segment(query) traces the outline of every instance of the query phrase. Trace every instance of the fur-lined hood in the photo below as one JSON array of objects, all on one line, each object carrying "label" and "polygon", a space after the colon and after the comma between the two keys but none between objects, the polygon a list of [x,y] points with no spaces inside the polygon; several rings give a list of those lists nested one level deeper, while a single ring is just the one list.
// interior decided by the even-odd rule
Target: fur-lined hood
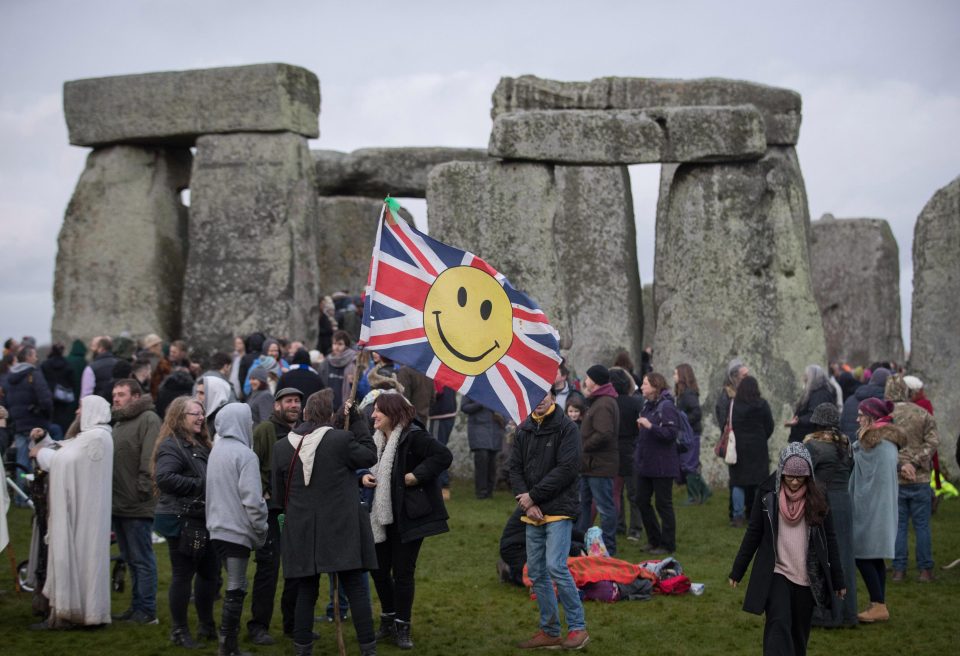
[{"label": "fur-lined hood", "polygon": [[897,446],[898,450],[905,446],[907,441],[902,428],[892,423],[876,423],[867,427],[860,432],[859,441],[861,448],[869,450],[876,446],[882,440],[886,440],[891,442]]},{"label": "fur-lined hood", "polygon": [[155,411],[155,406],[153,400],[149,394],[143,394],[138,398],[133,400],[121,409],[112,409],[112,419],[114,423],[133,420],[146,411]]}]

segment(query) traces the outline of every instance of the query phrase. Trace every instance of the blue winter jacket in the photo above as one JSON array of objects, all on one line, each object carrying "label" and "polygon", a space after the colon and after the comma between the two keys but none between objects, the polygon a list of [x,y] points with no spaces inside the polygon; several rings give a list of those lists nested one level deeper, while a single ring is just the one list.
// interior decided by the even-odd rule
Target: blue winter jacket
[{"label": "blue winter jacket", "polygon": [[53,407],[53,399],[47,383],[40,369],[30,363],[17,363],[9,372],[2,384],[4,393],[4,405],[7,409],[16,434],[29,433],[33,428],[40,427],[47,431]]}]

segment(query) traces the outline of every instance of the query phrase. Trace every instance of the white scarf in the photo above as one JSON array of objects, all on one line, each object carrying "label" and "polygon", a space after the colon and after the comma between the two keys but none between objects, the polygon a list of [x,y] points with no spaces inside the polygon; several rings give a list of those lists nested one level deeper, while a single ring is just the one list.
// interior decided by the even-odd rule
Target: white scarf
[{"label": "white scarf", "polygon": [[[324,436],[331,428],[330,426],[323,426],[306,436],[302,437],[292,432],[288,434],[287,438],[292,446],[296,449],[298,444],[302,441],[302,445],[298,455],[303,467],[304,485],[309,486],[312,473],[315,455],[316,451]],[[288,476],[292,475],[288,472]]]},{"label": "white scarf", "polygon": [[391,478],[399,437],[402,431],[402,427],[395,427],[387,438],[380,429],[376,431],[373,438],[377,448],[378,462],[370,469],[377,482],[376,491],[371,509],[370,517],[375,543],[383,543],[386,539],[386,526],[392,524],[394,520],[392,507]]}]

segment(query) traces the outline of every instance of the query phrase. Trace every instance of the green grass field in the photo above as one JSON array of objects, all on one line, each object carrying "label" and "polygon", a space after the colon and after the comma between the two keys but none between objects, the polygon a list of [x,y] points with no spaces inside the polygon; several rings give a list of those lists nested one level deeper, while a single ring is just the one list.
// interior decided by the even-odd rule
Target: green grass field
[{"label": "green grass field", "polygon": [[[530,636],[537,629],[537,608],[522,589],[500,584],[496,577],[497,545],[502,526],[514,506],[508,492],[498,492],[493,500],[477,501],[472,496],[472,482],[457,481],[449,508],[451,532],[427,540],[420,555],[413,621],[414,654],[519,654],[513,643]],[[586,617],[592,640],[587,650],[595,654],[649,653],[667,655],[760,653],[763,618],[740,611],[744,589],[730,590],[725,580],[743,532],[726,525],[726,491],[720,491],[704,507],[678,507],[678,550],[675,555],[693,581],[707,584],[703,596],[657,597],[645,602],[586,603]],[[960,557],[960,500],[944,502],[933,519],[934,554],[938,580],[932,584],[919,584],[912,566],[906,584],[888,583],[888,603],[892,617],[890,623],[847,630],[815,630],[810,641],[811,654],[956,654],[956,626],[960,596],[960,567],[945,571],[938,568]],[[33,621],[28,594],[16,595],[6,553],[0,583],[0,654],[87,655],[134,655],[186,653],[168,642],[169,620],[166,601],[169,563],[166,544],[156,546],[160,571],[159,626],[136,626],[118,623],[97,631],[35,632],[26,629]],[[26,557],[30,512],[12,508],[8,514],[16,557]],[[258,655],[293,654],[291,642],[281,637],[278,602],[271,633],[280,640],[274,647],[251,646],[241,634],[241,647]],[[336,644],[332,625],[319,624],[315,654],[336,654]],[[637,543],[623,541],[619,556],[635,563],[645,559]],[[347,623],[344,630],[348,653],[358,653],[352,625]],[[127,608],[130,590],[113,596],[114,613]],[[380,645],[380,654],[400,654],[394,645]],[[323,585],[317,614],[322,615],[326,589]],[[861,608],[865,607],[866,594],[861,584],[859,591]],[[678,487],[674,502],[681,502],[686,494]],[[215,646],[209,645],[201,653],[216,653]]]}]

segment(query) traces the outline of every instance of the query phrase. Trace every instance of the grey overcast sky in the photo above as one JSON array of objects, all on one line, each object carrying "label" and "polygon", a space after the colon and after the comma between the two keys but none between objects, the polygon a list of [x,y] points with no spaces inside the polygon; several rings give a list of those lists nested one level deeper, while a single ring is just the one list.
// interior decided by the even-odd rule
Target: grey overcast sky
[{"label": "grey overcast sky", "polygon": [[[62,217],[89,150],[68,145],[62,110],[62,85],[67,80],[123,74],[281,61],[314,70],[322,82],[321,136],[311,147],[352,150],[360,147],[426,145],[485,147],[489,136],[491,95],[500,77],[532,74],[559,80],[583,80],[609,75],[691,78],[713,76],[743,79],[799,90],[803,98],[803,123],[798,151],[807,188],[812,220],[829,211],[839,218],[871,217],[888,219],[900,246],[901,288],[905,337],[908,341],[914,220],[933,193],[960,173],[960,3],[951,0],[760,2],[514,1],[455,2],[364,2],[209,0],[0,0],[0,337],[34,334],[41,342],[49,340],[56,241]],[[651,282],[658,167],[632,167],[641,280]],[[411,207],[422,225],[426,218],[422,202]]]}]

